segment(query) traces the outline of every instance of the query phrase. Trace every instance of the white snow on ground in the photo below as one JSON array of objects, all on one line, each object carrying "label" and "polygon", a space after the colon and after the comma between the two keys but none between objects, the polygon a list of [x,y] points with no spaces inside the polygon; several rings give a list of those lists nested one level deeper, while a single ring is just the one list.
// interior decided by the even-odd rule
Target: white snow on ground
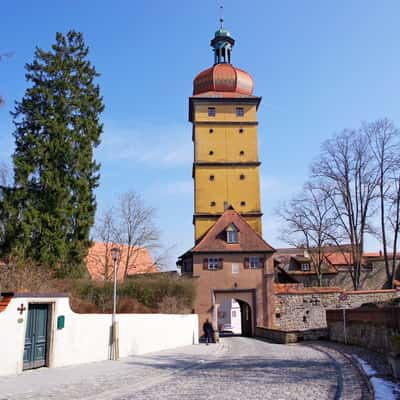
[{"label": "white snow on ground", "polygon": [[378,374],[367,362],[357,356],[353,354],[353,358],[357,361],[362,368],[364,372],[369,378],[374,390],[375,400],[394,400],[399,399],[400,393],[400,384],[396,384],[390,381],[374,376]]}]

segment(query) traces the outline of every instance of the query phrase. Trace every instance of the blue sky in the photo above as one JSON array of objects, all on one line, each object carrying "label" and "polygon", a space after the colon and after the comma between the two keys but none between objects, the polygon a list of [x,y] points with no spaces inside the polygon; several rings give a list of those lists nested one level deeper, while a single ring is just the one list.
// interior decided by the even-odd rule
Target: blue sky
[{"label": "blue sky", "polygon": [[[106,107],[102,118],[105,128],[101,144],[95,154],[102,165],[100,186],[97,195],[99,213],[114,202],[119,194],[132,189],[142,194],[147,204],[157,208],[157,219],[162,230],[164,243],[171,249],[171,267],[176,256],[193,245],[192,211],[193,207],[191,126],[188,121],[188,100],[195,75],[212,64],[213,58],[209,42],[218,26],[219,12],[217,1],[106,0],[66,1],[43,0],[38,2],[16,0],[3,3],[0,30],[0,53],[14,52],[14,56],[0,63],[0,94],[6,98],[6,105],[0,109],[0,160],[9,163],[13,148],[11,115],[14,100],[21,99],[27,86],[24,76],[24,63],[32,61],[35,45],[47,49],[53,44],[56,31],[66,32],[70,28],[82,31],[90,48],[90,58],[101,75],[99,82]],[[309,166],[318,153],[322,141],[341,129],[357,127],[361,122],[387,116],[400,126],[400,47],[400,1],[338,0],[334,2],[312,0],[240,1],[225,1],[225,24],[236,40],[233,56],[233,64],[248,71],[255,79],[255,93],[263,98],[259,111],[260,157],[262,161],[262,196],[264,237],[274,246],[284,245],[279,239],[279,224],[274,214],[274,208],[298,190],[307,177]]]}]

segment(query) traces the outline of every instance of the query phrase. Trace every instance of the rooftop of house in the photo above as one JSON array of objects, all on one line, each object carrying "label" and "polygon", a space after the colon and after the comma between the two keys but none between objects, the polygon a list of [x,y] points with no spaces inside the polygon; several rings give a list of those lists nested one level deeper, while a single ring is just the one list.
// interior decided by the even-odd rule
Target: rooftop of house
[{"label": "rooftop of house", "polygon": [[120,251],[120,256],[118,261],[117,274],[117,280],[123,280],[125,275],[130,276],[137,274],[150,273],[159,272],[152,258],[147,249],[138,247],[130,248],[126,245],[117,245],[113,243],[108,243],[94,242],[92,246],[89,249],[86,259],[86,263],[88,271],[92,279],[97,280],[103,280],[112,279],[114,268],[114,263],[111,254],[111,249],[116,246]]},{"label": "rooftop of house", "polygon": [[[275,264],[285,271],[290,274],[311,274],[315,273],[312,260],[306,249],[302,248],[282,248],[275,251],[274,258]],[[352,264],[353,258],[350,245],[342,245],[338,246],[327,246],[323,247],[324,257],[324,263],[325,273],[337,273],[340,271],[347,270]],[[379,252],[363,252],[362,261],[364,265],[384,261],[384,257],[381,251]],[[301,265],[300,264],[310,262],[310,270],[302,270]],[[400,259],[400,254],[398,254],[397,259]],[[392,257],[392,253],[389,253],[389,257]]]},{"label": "rooftop of house", "polygon": [[[247,222],[237,211],[230,206],[222,215],[212,227],[208,231],[200,241],[188,252],[193,253],[218,252],[273,252],[274,248],[267,243]],[[231,241],[228,237],[228,231],[232,232],[230,235]]]}]

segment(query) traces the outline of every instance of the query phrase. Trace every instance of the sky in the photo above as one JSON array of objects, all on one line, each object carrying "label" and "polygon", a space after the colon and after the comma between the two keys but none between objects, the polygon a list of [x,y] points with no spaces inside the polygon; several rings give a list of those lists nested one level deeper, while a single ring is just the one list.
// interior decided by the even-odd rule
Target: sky
[{"label": "sky", "polygon": [[[146,204],[157,209],[156,219],[161,229],[164,246],[170,249],[170,268],[174,267],[175,258],[193,245],[193,201],[191,125],[188,121],[188,98],[191,94],[194,76],[213,64],[213,55],[209,42],[219,25],[219,1],[147,0],[85,0],[43,0],[39,2],[16,0],[1,2],[0,54],[12,52],[12,57],[4,58],[0,64],[0,93],[7,102],[0,110],[0,161],[10,165],[13,146],[11,111],[15,100],[21,100],[27,87],[24,65],[32,61],[36,46],[47,50],[54,43],[56,31],[65,33],[70,29],[81,31],[90,50],[89,58],[101,75],[98,80],[106,108],[102,116],[104,131],[101,144],[95,151],[96,160],[101,163],[100,185],[96,192],[99,214],[117,202],[119,194],[132,190],[141,194]],[[279,237],[281,225],[275,211],[279,205],[300,190],[308,175],[310,165],[317,156],[323,141],[345,128],[357,128],[362,122],[387,117],[400,126],[399,96],[400,92],[400,2],[396,0],[339,0],[332,2],[313,0],[245,1],[223,1],[225,26],[236,40],[231,62],[250,73],[255,81],[255,94],[263,97],[258,113],[264,238],[274,247],[286,246]],[[370,241],[370,250],[376,250],[380,244]]]}]

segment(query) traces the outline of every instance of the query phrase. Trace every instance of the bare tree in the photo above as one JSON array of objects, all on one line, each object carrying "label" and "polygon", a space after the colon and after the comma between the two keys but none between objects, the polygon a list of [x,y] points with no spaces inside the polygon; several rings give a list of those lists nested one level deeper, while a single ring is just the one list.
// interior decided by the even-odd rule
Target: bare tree
[{"label": "bare tree", "polygon": [[398,260],[397,251],[400,229],[400,157],[396,157],[396,160],[393,165],[389,179],[390,181],[390,190],[387,196],[387,202],[389,203],[388,220],[392,233],[392,252],[388,270],[388,283],[393,289],[395,286],[396,273]]},{"label": "bare tree", "polygon": [[[160,247],[160,234],[155,222],[155,209],[145,206],[141,197],[133,191],[129,191],[120,196],[118,209],[119,217],[119,222],[117,232],[118,242],[124,245],[121,260],[123,260],[124,278],[127,276],[130,269],[135,268],[143,253],[143,249],[152,250],[156,249]],[[148,265],[149,270],[153,269],[154,265]]]},{"label": "bare tree", "polygon": [[312,166],[312,174],[319,189],[324,192],[333,209],[333,218],[338,236],[332,236],[332,240],[338,244],[338,238],[344,238],[351,246],[351,264],[350,273],[355,291],[359,288],[365,234],[370,231],[369,218],[372,208],[372,203],[375,197],[375,191],[377,184],[376,168],[370,149],[368,140],[361,130],[345,130],[326,141],[322,147],[322,152],[319,158]]},{"label": "bare tree", "polygon": [[9,172],[7,165],[3,162],[1,162],[0,165],[0,187],[2,187],[6,186],[8,182]]},{"label": "bare tree", "polygon": [[[3,59],[7,58],[12,57],[14,53],[12,52],[6,52],[8,53],[4,53],[0,54],[0,62],[4,60]],[[0,108],[5,102],[5,101],[3,97],[1,95],[0,97]]]},{"label": "bare tree", "polygon": [[[160,240],[160,234],[155,222],[155,210],[145,205],[142,199],[137,193],[131,191],[121,195],[118,203],[115,207],[108,210],[97,220],[94,231],[96,240],[100,241],[102,244],[98,251],[93,251],[89,256],[94,258],[102,267],[102,274],[105,280],[112,280],[113,276],[113,265],[111,257],[111,248],[118,247],[120,251],[120,258],[119,267],[123,269],[124,280],[131,271],[140,266],[140,273],[154,271],[156,266],[159,267],[165,257],[165,252],[159,255],[155,254],[155,250],[161,249]],[[152,258],[146,256],[148,251],[152,251]]]},{"label": "bare tree", "polygon": [[310,258],[318,279],[319,286],[322,286],[324,269],[327,255],[327,246],[332,243],[331,238],[335,235],[332,217],[333,206],[325,192],[309,183],[308,181],[299,195],[288,202],[282,209],[278,210],[278,214],[286,223],[286,227],[283,233],[287,241],[296,247],[306,250]]},{"label": "bare tree", "polygon": [[2,244],[5,237],[5,222],[4,224],[6,214],[3,206],[4,204],[3,200],[4,196],[4,191],[6,190],[8,183],[9,175],[9,171],[7,166],[4,162],[0,162],[0,245]]},{"label": "bare tree", "polygon": [[[400,132],[394,125],[392,121],[385,118],[373,122],[363,124],[362,130],[369,140],[370,148],[376,164],[377,176],[377,192],[379,206],[380,222],[380,236],[382,243],[385,267],[387,276],[388,283],[393,286],[397,245],[398,227],[398,211],[399,193],[398,189],[399,167],[398,156],[400,149],[400,145],[399,140]],[[394,246],[393,251],[392,264],[389,259],[388,248],[391,242]]]},{"label": "bare tree", "polygon": [[104,280],[113,280],[113,262],[111,258],[111,249],[118,245],[116,222],[114,216],[114,211],[111,207],[103,213],[96,223],[94,229],[96,239],[101,242],[101,248],[95,252],[89,253],[89,257],[94,258],[94,262],[100,264],[102,268],[100,272]]}]

